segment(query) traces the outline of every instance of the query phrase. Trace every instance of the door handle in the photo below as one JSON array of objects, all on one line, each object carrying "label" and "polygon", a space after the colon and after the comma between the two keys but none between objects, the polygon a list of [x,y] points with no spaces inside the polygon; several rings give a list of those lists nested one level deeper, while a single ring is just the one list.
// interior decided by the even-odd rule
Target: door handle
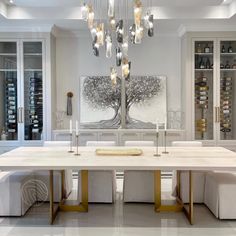
[{"label": "door handle", "polygon": [[20,123],[21,123],[21,108],[18,108],[17,113],[17,122]]},{"label": "door handle", "polygon": [[25,108],[21,107],[21,123],[24,123],[24,109]]}]

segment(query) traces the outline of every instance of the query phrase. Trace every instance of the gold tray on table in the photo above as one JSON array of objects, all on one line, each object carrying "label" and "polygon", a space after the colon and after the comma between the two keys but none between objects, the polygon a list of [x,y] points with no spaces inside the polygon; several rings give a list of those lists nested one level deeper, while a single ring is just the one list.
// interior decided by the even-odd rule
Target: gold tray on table
[{"label": "gold tray on table", "polygon": [[96,155],[111,156],[139,156],[143,154],[141,153],[143,153],[141,149],[131,148],[133,149],[96,149]]}]

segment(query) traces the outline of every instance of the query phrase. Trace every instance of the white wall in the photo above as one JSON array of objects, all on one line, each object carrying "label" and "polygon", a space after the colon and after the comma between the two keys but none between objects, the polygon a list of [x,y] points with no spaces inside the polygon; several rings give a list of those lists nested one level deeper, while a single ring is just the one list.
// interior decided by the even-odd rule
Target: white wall
[{"label": "white wall", "polygon": [[[66,96],[67,92],[71,91],[74,93],[73,102],[73,120],[77,119],[78,115],[78,105],[79,77],[82,75],[109,75],[110,67],[115,64],[114,60],[106,59],[104,55],[104,49],[99,58],[93,57],[91,46],[91,38],[83,36],[84,37],[57,37],[56,42],[57,86],[57,110],[66,110]],[[131,75],[167,75],[168,103],[168,109],[177,110],[181,108],[181,94],[180,61],[180,40],[177,36],[171,35],[162,35],[152,38],[145,37],[141,45],[131,45],[129,52],[129,57],[132,63]],[[69,117],[65,126],[68,127]]]}]

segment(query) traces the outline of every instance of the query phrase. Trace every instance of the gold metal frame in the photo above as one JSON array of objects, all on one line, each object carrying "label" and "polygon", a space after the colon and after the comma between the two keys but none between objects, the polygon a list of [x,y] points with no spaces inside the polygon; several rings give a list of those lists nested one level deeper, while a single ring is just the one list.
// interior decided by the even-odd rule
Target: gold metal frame
[{"label": "gold metal frame", "polygon": [[161,172],[160,170],[156,170],[155,172],[154,170],[154,191],[155,211],[158,212],[164,212],[168,211],[173,212],[177,212],[184,211],[184,212],[188,219],[191,225],[192,223],[193,225],[193,184],[192,171],[189,171],[189,210],[186,209],[180,197],[180,187],[181,183],[180,178],[180,171],[177,171],[177,195],[176,204],[174,205],[162,205],[161,200]]},{"label": "gold metal frame", "polygon": [[54,224],[53,223],[59,211],[63,211],[67,212],[69,211],[84,212],[88,212],[88,171],[86,170],[82,170],[81,173],[81,186],[82,190],[81,203],[77,205],[69,205],[65,204],[66,197],[65,182],[65,172],[63,169],[61,172],[61,185],[62,197],[58,205],[54,209],[54,191],[53,170],[50,170],[50,192],[50,217],[49,215],[50,220],[50,224]]}]

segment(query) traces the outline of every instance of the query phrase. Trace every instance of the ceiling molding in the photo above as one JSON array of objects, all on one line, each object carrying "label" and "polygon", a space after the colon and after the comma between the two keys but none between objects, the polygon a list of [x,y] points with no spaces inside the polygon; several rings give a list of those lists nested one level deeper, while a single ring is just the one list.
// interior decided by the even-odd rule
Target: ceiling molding
[{"label": "ceiling molding", "polygon": [[47,33],[48,32],[52,32],[53,25],[34,25],[36,26],[30,25],[32,26],[0,26],[0,32],[40,32],[44,33],[43,32]]}]

